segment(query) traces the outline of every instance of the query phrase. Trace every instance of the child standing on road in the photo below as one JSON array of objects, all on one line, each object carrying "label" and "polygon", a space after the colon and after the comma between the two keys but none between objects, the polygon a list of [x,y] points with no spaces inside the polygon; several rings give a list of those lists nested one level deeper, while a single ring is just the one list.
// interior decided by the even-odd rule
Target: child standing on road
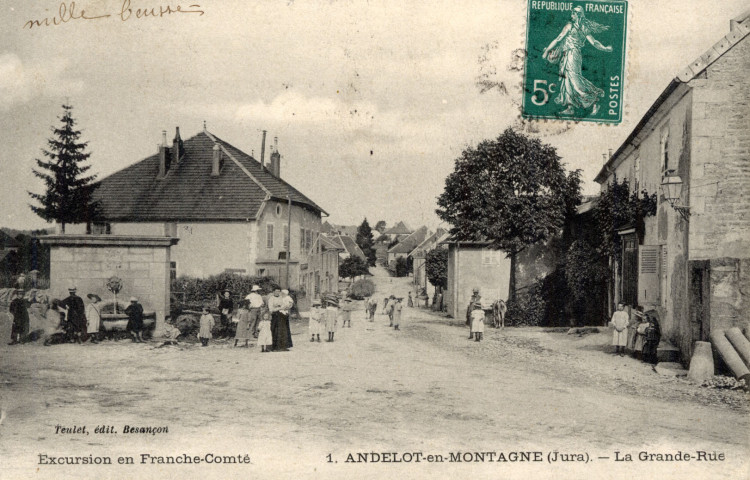
[{"label": "child standing on road", "polygon": [[320,342],[320,336],[322,312],[320,307],[322,303],[318,300],[315,300],[312,305],[312,308],[310,312],[309,323],[309,332],[311,336],[311,342],[316,341],[316,335],[317,337],[317,342]]},{"label": "child standing on road", "polygon": [[342,322],[342,328],[347,327],[351,328],[351,310],[352,306],[350,300],[346,299],[343,306],[341,310]]},{"label": "child standing on road", "polygon": [[273,342],[271,330],[270,311],[263,309],[260,315],[260,320],[258,328],[258,339],[257,337],[258,344],[261,348],[261,352],[264,353],[271,351],[271,349]]},{"label": "child standing on road", "polygon": [[475,303],[472,310],[471,315],[471,330],[474,334],[476,343],[477,342],[481,341],[484,331],[484,327],[485,313],[480,304]]},{"label": "child standing on road", "polygon": [[325,302],[326,307],[325,316],[325,323],[326,329],[328,333],[328,342],[333,342],[338,320],[338,306],[335,300],[330,299]]},{"label": "child standing on road", "polygon": [[204,306],[202,310],[202,315],[200,318],[200,329],[198,335],[203,347],[207,346],[209,341],[212,337],[212,330],[215,325],[215,321],[213,317],[209,312],[207,306]]},{"label": "child standing on road", "polygon": [[392,309],[392,321],[394,330],[399,330],[400,320],[401,322],[402,310],[403,306],[402,304],[403,298],[397,298],[394,302]]}]

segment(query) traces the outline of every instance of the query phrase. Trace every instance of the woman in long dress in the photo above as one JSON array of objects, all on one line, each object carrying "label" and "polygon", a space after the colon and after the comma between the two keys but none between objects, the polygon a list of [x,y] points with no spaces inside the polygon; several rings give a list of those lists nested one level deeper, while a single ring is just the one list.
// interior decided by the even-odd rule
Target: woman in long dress
[{"label": "woman in long dress", "polygon": [[561,32],[549,45],[543,52],[542,57],[553,63],[559,63],[559,75],[561,79],[558,95],[554,99],[555,103],[567,107],[560,114],[569,115],[574,114],[576,108],[585,110],[592,108],[591,114],[595,115],[599,109],[598,100],[604,96],[604,91],[583,76],[582,71],[582,56],[581,51],[587,41],[596,49],[606,52],[612,52],[612,46],[605,46],[591,35],[602,32],[609,28],[585,18],[583,10],[580,6],[574,8],[571,14],[571,22],[567,23]]},{"label": "woman in long dress", "polygon": [[248,307],[248,300],[242,300],[237,315],[238,320],[236,328],[234,347],[237,347],[239,341],[244,340],[246,349],[248,346],[249,342],[253,337],[250,322],[250,313]]}]

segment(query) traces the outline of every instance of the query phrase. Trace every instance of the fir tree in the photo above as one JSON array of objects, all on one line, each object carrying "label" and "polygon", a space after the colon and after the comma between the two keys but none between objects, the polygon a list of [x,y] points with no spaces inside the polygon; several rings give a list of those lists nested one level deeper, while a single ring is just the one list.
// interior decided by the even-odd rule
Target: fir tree
[{"label": "fir tree", "polygon": [[56,221],[60,223],[63,233],[67,223],[89,223],[99,214],[99,205],[91,201],[95,186],[96,175],[84,176],[91,166],[82,164],[87,161],[91,154],[85,152],[88,142],[80,142],[81,131],[75,129],[76,123],[71,114],[72,106],[63,104],[63,114],[60,118],[62,125],[52,129],[54,136],[48,140],[48,148],[41,151],[49,161],[36,160],[39,170],[33,169],[34,175],[44,181],[47,190],[44,194],[28,193],[40,205],[30,205],[32,211],[47,221]]},{"label": "fir tree", "polygon": [[372,230],[366,218],[358,228],[355,241],[365,255],[369,266],[374,266],[376,259],[376,253],[373,247],[374,241]]}]

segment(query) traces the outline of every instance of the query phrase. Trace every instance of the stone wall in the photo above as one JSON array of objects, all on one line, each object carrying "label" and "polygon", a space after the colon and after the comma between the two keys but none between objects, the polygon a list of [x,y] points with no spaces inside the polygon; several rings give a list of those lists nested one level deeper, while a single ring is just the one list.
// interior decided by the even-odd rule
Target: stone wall
[{"label": "stone wall", "polygon": [[169,313],[170,291],[170,247],[176,243],[177,239],[166,237],[147,237],[104,235],[100,236],[86,235],[51,235],[41,238],[42,243],[50,245],[50,295],[57,298],[65,298],[70,285],[76,285],[79,296],[85,298],[88,293],[95,293],[105,300],[113,299],[113,295],[106,287],[107,281],[113,276],[121,277],[123,286],[117,298],[126,302],[132,296],[137,297],[146,311],[155,311],[158,327]]},{"label": "stone wall", "polygon": [[691,183],[689,203],[692,215],[690,219],[690,258],[695,260],[722,257],[745,258],[750,250],[750,153],[750,84],[747,80],[750,74],[750,37],[746,36],[725,53],[700,76],[689,83],[693,91],[692,162],[690,176]]}]

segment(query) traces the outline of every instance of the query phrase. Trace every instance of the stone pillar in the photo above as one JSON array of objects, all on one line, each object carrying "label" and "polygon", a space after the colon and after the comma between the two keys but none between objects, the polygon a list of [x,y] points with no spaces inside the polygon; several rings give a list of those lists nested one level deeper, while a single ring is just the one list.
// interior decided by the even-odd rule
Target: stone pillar
[{"label": "stone pillar", "polygon": [[41,238],[42,243],[50,245],[50,297],[62,298],[66,297],[69,284],[76,284],[79,296],[85,299],[87,294],[92,293],[98,294],[105,302],[113,299],[113,294],[106,288],[107,280],[113,276],[121,277],[123,286],[118,295],[118,302],[126,303],[132,295],[138,298],[146,313],[154,312],[156,319],[155,332],[163,330],[165,318],[169,314],[170,300],[170,247],[178,242],[177,238],[167,237],[103,235],[49,235]]}]

